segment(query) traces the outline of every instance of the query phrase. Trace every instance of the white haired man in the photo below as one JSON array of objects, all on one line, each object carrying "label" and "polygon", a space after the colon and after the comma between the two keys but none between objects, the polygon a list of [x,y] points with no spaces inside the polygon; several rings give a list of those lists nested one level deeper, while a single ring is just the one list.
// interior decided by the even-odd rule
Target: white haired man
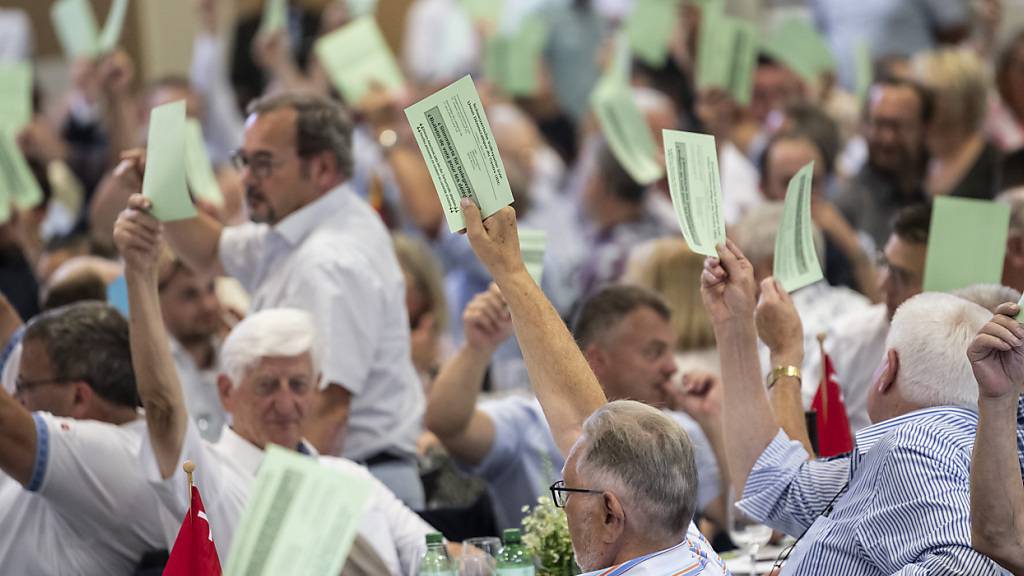
[{"label": "white haired man", "polygon": [[[154,485],[164,505],[176,516],[183,517],[189,505],[181,466],[187,458],[196,464],[196,482],[204,492],[211,526],[221,558],[225,559],[267,445],[276,444],[318,458],[316,451],[303,438],[304,424],[310,413],[320,378],[321,347],[310,314],[296,309],[266,309],[249,316],[234,327],[221,348],[222,371],[217,382],[222,404],[231,417],[231,426],[224,429],[217,445],[202,441],[196,423],[189,417],[160,314],[156,264],[161,245],[159,227],[128,209],[117,219],[114,237],[125,260],[131,318],[132,361],[139,378],[139,393],[145,407],[149,435],[141,456],[144,472]],[[388,574],[407,574],[414,571],[430,527],[362,467],[344,458],[318,457],[322,464],[371,481],[374,486],[368,511],[360,522],[359,534],[385,564]]]},{"label": "white haired man", "polygon": [[462,206],[471,245],[505,297],[531,380],[558,448],[567,455],[562,480],[551,487],[556,503],[565,507],[577,563],[589,574],[613,568],[615,573],[660,575],[681,574],[723,575],[726,571],[721,562],[690,522],[696,500],[696,475],[691,440],[673,420],[656,409],[631,400],[608,403],[592,370],[559,316],[527,272],[519,251],[514,209],[506,207],[482,223],[480,212],[471,202],[464,200]]},{"label": "white haired man", "polygon": [[[782,570],[781,575],[999,574],[997,565],[970,547],[970,510],[968,496],[970,457],[976,423],[977,390],[965,354],[972,337],[989,317],[987,310],[953,295],[930,293],[911,298],[898,309],[888,334],[885,364],[869,393],[868,408],[874,424],[856,434],[856,451],[844,457],[810,461],[806,450],[782,431],[771,409],[758,360],[754,317],[756,285],[752,265],[731,241],[718,249],[719,258],[708,258],[702,278],[702,295],[713,322],[721,356],[731,360],[722,364],[724,389],[723,415],[726,422],[744,422],[729,428],[725,437],[727,458],[734,486],[743,497],[736,506],[775,529],[801,537]],[[800,380],[785,371],[773,378],[772,388],[799,389]],[[803,350],[793,349],[791,361],[798,364]],[[780,414],[779,420],[791,419],[794,414]]]}]

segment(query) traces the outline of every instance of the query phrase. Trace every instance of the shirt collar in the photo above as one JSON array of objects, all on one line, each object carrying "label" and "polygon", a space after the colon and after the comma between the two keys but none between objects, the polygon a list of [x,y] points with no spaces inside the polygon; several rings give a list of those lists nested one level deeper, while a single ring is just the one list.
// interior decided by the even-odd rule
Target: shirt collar
[{"label": "shirt collar", "polygon": [[[217,443],[223,452],[230,455],[243,469],[255,476],[265,455],[264,451],[238,434],[229,426],[225,426],[221,436]],[[317,458],[319,454],[314,447],[303,439],[295,449],[299,453]]]},{"label": "shirt collar", "polygon": [[976,424],[978,419],[977,413],[969,409],[956,406],[940,406],[917,410],[867,427],[858,432],[855,439],[856,451],[863,455],[879,442],[886,434],[894,429],[911,422],[928,418],[958,420]]},{"label": "shirt collar", "polygon": [[337,214],[346,204],[353,195],[347,184],[343,183],[332,189],[319,198],[297,210],[285,218],[274,227],[274,231],[286,241],[293,246],[300,244],[310,233],[327,219]]}]

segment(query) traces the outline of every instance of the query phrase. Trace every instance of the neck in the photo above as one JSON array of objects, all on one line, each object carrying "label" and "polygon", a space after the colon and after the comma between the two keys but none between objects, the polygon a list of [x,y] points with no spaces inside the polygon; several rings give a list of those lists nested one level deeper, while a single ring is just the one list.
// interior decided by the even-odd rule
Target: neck
[{"label": "neck", "polygon": [[984,139],[980,132],[976,131],[965,134],[960,138],[955,139],[956,144],[952,145],[944,150],[936,150],[932,157],[933,160],[944,164],[950,164],[968,157],[973,158],[982,147],[984,143]]},{"label": "neck", "polygon": [[665,538],[653,539],[646,535],[628,538],[623,544],[616,555],[612,565],[617,565],[650,554],[661,551],[674,546],[682,542],[685,537],[685,533]]},{"label": "neck", "polygon": [[120,406],[116,406],[103,401],[97,401],[91,410],[88,419],[100,421],[119,426],[136,420],[139,416],[137,409],[132,407]]},{"label": "neck", "polygon": [[207,369],[212,367],[214,359],[214,346],[210,337],[201,337],[184,341],[180,341],[182,346],[191,357],[198,368],[203,369]]}]

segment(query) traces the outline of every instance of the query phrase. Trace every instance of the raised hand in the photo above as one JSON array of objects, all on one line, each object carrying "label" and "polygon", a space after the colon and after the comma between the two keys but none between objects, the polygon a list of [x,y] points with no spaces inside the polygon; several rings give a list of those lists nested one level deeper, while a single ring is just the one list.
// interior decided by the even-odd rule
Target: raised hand
[{"label": "raised hand", "polygon": [[1004,303],[997,308],[994,317],[979,332],[969,347],[967,352],[979,389],[979,395],[983,398],[997,399],[1011,396],[1015,398],[1024,390],[1024,327],[1014,319],[1020,308],[1014,303]]},{"label": "raised hand", "polygon": [[667,405],[670,410],[684,412],[696,420],[702,428],[715,423],[721,417],[722,403],[722,388],[720,379],[714,373],[694,371],[684,374],[679,384],[672,378],[663,385]]},{"label": "raised hand", "polygon": [[494,283],[487,290],[476,295],[467,306],[463,315],[464,331],[467,345],[473,348],[490,354],[508,338],[512,335],[513,331],[511,316],[499,289]]},{"label": "raised hand", "polygon": [[800,317],[789,295],[774,278],[768,277],[761,284],[761,297],[756,310],[755,319],[759,336],[769,349],[775,364],[801,366],[803,357],[803,329]]},{"label": "raised hand", "polygon": [[518,272],[527,273],[520,251],[515,211],[510,207],[505,207],[483,221],[478,207],[470,199],[463,199],[461,206],[470,245],[480,261],[488,270],[499,285],[510,276]]},{"label": "raised hand", "polygon": [[725,245],[717,246],[718,258],[706,258],[701,280],[701,292],[705,307],[708,311],[714,324],[719,325],[735,321],[752,320],[756,301],[756,285],[752,266],[732,240],[727,240]]},{"label": "raised hand", "polygon": [[139,194],[133,194],[128,201],[128,207],[119,215],[114,228],[114,240],[125,262],[127,273],[140,273],[155,280],[163,244],[162,239],[162,224],[148,212],[151,207],[151,201]]}]

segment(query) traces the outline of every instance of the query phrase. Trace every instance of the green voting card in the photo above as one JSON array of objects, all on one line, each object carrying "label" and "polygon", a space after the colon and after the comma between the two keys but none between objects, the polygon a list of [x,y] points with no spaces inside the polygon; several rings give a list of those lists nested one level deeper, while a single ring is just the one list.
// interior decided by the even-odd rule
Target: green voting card
[{"label": "green voting card", "polygon": [[703,10],[702,25],[699,37],[697,60],[697,87],[701,89],[715,87],[724,89],[741,105],[749,105],[752,93],[753,76],[757,55],[757,45],[755,28],[752,24],[729,16],[716,9],[710,7]]},{"label": "green voting card", "polygon": [[835,70],[835,61],[829,44],[807,20],[795,16],[784,19],[763,38],[761,47],[764,52],[789,68],[810,85],[816,85],[821,73]]},{"label": "green voting card", "polygon": [[287,27],[287,0],[264,0],[264,3],[260,28],[260,33],[263,34],[271,33],[280,30],[285,30]]},{"label": "green voting card", "polygon": [[332,458],[315,458],[271,445],[267,449],[253,487],[252,494],[240,519],[224,572],[226,576],[266,576],[287,574],[291,576],[319,576],[340,574],[374,491],[372,480],[342,467]]},{"label": "green voting card", "polygon": [[462,198],[471,198],[479,207],[484,219],[514,201],[503,164],[481,102],[471,77],[467,76],[405,109],[406,115],[426,164],[439,197],[451,232],[465,229],[460,203]]},{"label": "green voting card", "polygon": [[401,89],[405,83],[400,69],[374,17],[365,17],[356,20],[342,28],[322,38],[316,43],[315,52],[339,92],[349,104],[357,104],[369,90],[374,81],[389,90]]},{"label": "green voting card", "polygon": [[11,214],[11,206],[12,200],[10,197],[7,187],[3,182],[3,174],[0,172],[0,225],[6,224],[10,220]]},{"label": "green voting card", "polygon": [[90,58],[97,55],[99,48],[99,35],[94,13],[88,0],[58,0],[51,8],[51,19],[64,52],[69,59],[82,58]]},{"label": "green voting card", "polygon": [[518,233],[521,253],[523,260],[530,275],[537,284],[541,285],[543,274],[544,255],[547,241],[547,235],[545,231],[535,229],[519,228]]},{"label": "green voting card", "polygon": [[660,179],[664,175],[664,171],[657,159],[657,147],[645,118],[634,99],[631,87],[613,69],[601,79],[591,96],[591,106],[595,113],[602,132],[614,156],[637,183],[644,185],[650,184]]},{"label": "green voting card", "polygon": [[3,196],[12,201],[19,210],[27,210],[37,206],[43,201],[43,192],[19,146],[16,139],[17,135],[13,130],[0,126],[0,179],[0,184],[5,190]]},{"label": "green voting card", "polygon": [[785,202],[783,218],[776,237],[773,274],[787,292],[792,292],[823,279],[823,275],[814,244],[814,227],[811,215],[812,187],[815,163],[811,162],[804,166],[789,182]]},{"label": "green voting card", "polygon": [[671,36],[678,19],[680,0],[637,0],[625,23],[626,32],[633,54],[645,63],[658,68],[664,65],[668,55]]},{"label": "green voting card", "polygon": [[185,129],[185,169],[188,186],[195,198],[204,200],[218,207],[223,207],[224,199],[211,164],[204,140],[200,123],[194,119],[187,119]]},{"label": "green voting card", "polygon": [[854,52],[855,64],[855,94],[859,103],[862,107],[866,100],[869,89],[874,80],[873,75],[874,71],[873,66],[873,62],[870,48],[865,40],[862,39],[857,42]]},{"label": "green voting card", "polygon": [[347,0],[347,5],[350,18],[359,18],[375,14],[377,7],[377,0]]},{"label": "green voting card", "polygon": [[462,6],[471,20],[487,22],[493,26],[497,26],[502,17],[505,7],[505,0],[461,0]]},{"label": "green voting card", "polygon": [[539,88],[538,78],[543,51],[547,37],[548,29],[546,22],[536,14],[523,18],[517,29],[509,31],[500,31],[487,40],[484,58],[484,75],[508,96],[532,96]]},{"label": "green voting card", "polygon": [[722,202],[721,181],[714,137],[710,135],[668,130],[663,130],[663,137],[668,180],[672,201],[681,230],[689,247],[693,252],[707,256],[717,257],[716,244],[725,244],[726,232]]},{"label": "green voting card", "polygon": [[976,284],[997,284],[1001,283],[1008,231],[1010,213],[1008,205],[989,201],[959,198],[939,197],[934,201],[931,219],[923,285],[925,291],[947,292]]},{"label": "green voting card", "polygon": [[184,99],[155,107],[151,112],[147,145],[146,166],[143,182],[143,195],[152,200],[152,214],[161,221],[170,221],[191,218],[197,215],[188,192],[185,166],[186,108]]},{"label": "green voting card", "polygon": [[111,5],[109,12],[102,31],[98,39],[97,49],[99,53],[109,53],[115,49],[119,41],[122,32],[128,5],[128,0],[114,0]]},{"label": "green voting card", "polygon": [[20,62],[0,62],[0,123],[16,132],[28,124],[32,117],[32,68],[28,63]]}]

